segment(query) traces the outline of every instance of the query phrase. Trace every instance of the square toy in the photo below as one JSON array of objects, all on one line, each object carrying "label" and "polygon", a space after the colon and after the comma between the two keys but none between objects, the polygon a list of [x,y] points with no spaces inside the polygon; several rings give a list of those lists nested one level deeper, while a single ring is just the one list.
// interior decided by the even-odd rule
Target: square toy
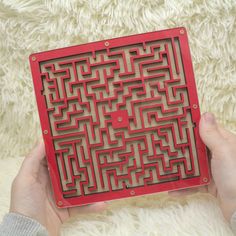
[{"label": "square toy", "polygon": [[30,56],[30,62],[41,124],[46,150],[48,165],[57,207],[66,207],[147,194],[208,184],[209,180],[208,160],[205,146],[200,139],[198,126],[200,117],[199,105],[187,37],[186,28],[171,29],[111,39],[43,52],[35,53]]}]

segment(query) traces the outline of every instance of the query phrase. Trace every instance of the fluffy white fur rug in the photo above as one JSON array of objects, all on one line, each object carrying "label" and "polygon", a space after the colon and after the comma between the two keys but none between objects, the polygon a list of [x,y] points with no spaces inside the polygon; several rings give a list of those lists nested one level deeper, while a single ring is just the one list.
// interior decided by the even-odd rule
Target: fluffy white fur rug
[{"label": "fluffy white fur rug", "polygon": [[[33,52],[61,47],[114,37],[150,31],[179,26],[185,26],[189,33],[189,39],[202,112],[211,111],[215,113],[219,121],[233,131],[236,131],[236,6],[236,0],[119,0],[6,0],[0,0],[0,135],[0,148],[1,152],[0,167],[0,219],[8,211],[10,191],[10,184],[22,161],[25,154],[40,135],[40,128],[28,61],[28,55]],[[111,235],[115,236],[146,235],[150,236],[159,235],[205,235],[210,236],[233,235],[223,218],[215,200],[209,195],[197,194],[183,199],[173,199],[164,194],[158,194],[150,196],[116,201],[109,204],[108,210],[100,214],[81,216],[68,222],[63,229],[63,235]]]}]

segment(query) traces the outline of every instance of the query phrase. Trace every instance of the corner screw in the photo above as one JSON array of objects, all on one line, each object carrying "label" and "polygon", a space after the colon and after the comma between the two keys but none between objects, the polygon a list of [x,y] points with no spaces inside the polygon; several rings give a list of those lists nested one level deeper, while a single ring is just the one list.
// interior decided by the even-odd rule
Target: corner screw
[{"label": "corner screw", "polygon": [[181,36],[182,35],[185,33],[184,29],[181,29],[180,32]]},{"label": "corner screw", "polygon": [[197,109],[198,107],[198,105],[197,104],[193,104],[193,109]]},{"label": "corner screw", "polygon": [[63,202],[61,201],[59,201],[57,202],[58,206],[62,206],[63,204]]},{"label": "corner screw", "polygon": [[48,130],[44,130],[43,132],[44,134],[48,134]]},{"label": "corner screw", "polygon": [[109,46],[109,42],[107,40],[105,43],[105,46]]},{"label": "corner screw", "polygon": [[32,61],[36,61],[36,57],[34,55],[32,58]]},{"label": "corner screw", "polygon": [[203,182],[207,183],[208,182],[208,178],[204,177],[203,180]]}]

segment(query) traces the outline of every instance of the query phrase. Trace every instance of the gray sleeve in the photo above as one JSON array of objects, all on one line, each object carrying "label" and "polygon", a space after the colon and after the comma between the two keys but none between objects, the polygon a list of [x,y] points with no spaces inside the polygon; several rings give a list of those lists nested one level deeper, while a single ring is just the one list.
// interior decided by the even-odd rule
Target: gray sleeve
[{"label": "gray sleeve", "polygon": [[25,216],[15,213],[10,213],[6,215],[5,216],[1,224],[0,225],[0,236],[48,236],[48,234],[46,230],[40,223],[35,220]]},{"label": "gray sleeve", "polygon": [[231,227],[234,233],[236,234],[236,211],[235,211],[231,218],[230,225],[231,223]]}]

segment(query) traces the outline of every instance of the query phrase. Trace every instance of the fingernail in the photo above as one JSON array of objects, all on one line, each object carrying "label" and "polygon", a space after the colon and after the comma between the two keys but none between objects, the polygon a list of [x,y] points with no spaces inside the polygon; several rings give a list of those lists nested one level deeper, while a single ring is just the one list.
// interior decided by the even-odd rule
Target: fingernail
[{"label": "fingernail", "polygon": [[209,124],[215,124],[216,123],[215,118],[213,114],[209,112],[208,112],[204,114],[204,120]]}]

